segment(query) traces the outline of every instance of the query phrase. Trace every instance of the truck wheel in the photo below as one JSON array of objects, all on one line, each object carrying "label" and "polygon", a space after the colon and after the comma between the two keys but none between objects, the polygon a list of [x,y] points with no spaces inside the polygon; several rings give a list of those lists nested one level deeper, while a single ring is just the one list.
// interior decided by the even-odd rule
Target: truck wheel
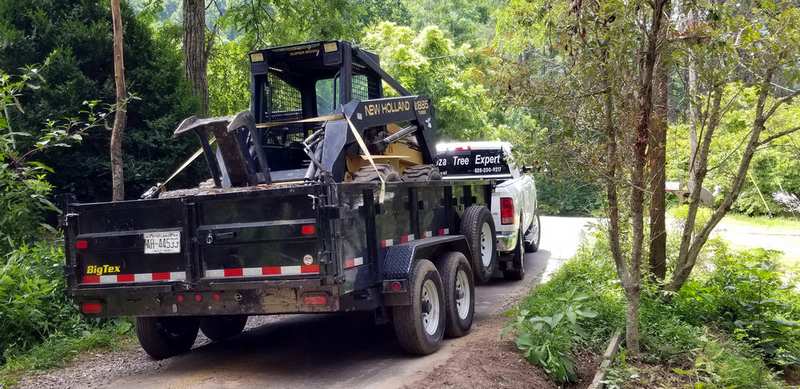
[{"label": "truck wheel", "polygon": [[380,182],[379,174],[387,182],[398,182],[402,180],[400,174],[396,171],[392,165],[386,164],[376,164],[377,171],[373,168],[371,164],[368,164],[363,166],[353,174],[353,182],[365,183],[374,182]]},{"label": "truck wheel", "polygon": [[513,269],[509,270],[504,270],[504,278],[507,280],[518,281],[524,279],[524,258],[525,252],[523,249],[523,245],[525,244],[523,240],[524,236],[520,231],[518,235],[517,243],[512,253],[512,263]]},{"label": "truck wheel", "polygon": [[461,228],[461,232],[466,238],[472,252],[471,264],[474,272],[476,284],[482,284],[487,283],[491,278],[497,266],[496,232],[493,220],[490,212],[486,207],[474,205],[466,209],[462,217]]},{"label": "truck wheel", "polygon": [[473,320],[475,303],[473,273],[470,265],[465,256],[459,252],[448,252],[439,261],[439,269],[444,286],[446,315],[446,321],[445,334],[450,337],[460,337],[465,335],[470,331]]},{"label": "truck wheel", "polygon": [[526,252],[530,253],[537,252],[539,248],[541,236],[541,227],[540,218],[537,212],[535,217],[534,222],[531,226],[527,234],[526,238],[531,238],[525,241],[524,247]]},{"label": "truck wheel", "polygon": [[205,336],[206,336],[213,341],[218,342],[230,338],[239,334],[242,332],[247,322],[248,316],[246,315],[225,315],[223,316],[213,316],[205,317],[200,320],[200,328]]},{"label": "truck wheel", "polygon": [[421,355],[431,354],[440,348],[444,334],[446,311],[445,297],[439,273],[433,263],[424,259],[416,261],[409,280],[411,304],[406,306],[396,306],[392,308],[393,324],[397,338],[402,348],[409,353]]},{"label": "truck wheel", "polygon": [[423,182],[438,181],[442,179],[441,173],[437,167],[427,164],[429,165],[418,165],[406,168],[403,174],[403,181],[408,182]]},{"label": "truck wheel", "polygon": [[139,342],[144,351],[154,359],[158,360],[168,358],[189,351],[194,343],[198,333],[199,321],[193,317],[136,317],[136,331]]}]

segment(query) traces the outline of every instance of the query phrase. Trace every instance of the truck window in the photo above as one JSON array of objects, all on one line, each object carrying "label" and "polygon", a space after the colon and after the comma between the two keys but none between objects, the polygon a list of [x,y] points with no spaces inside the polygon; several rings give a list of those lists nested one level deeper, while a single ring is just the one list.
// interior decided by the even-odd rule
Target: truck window
[{"label": "truck window", "polygon": [[443,176],[488,176],[497,177],[506,176],[510,177],[511,173],[508,162],[502,149],[472,149],[464,147],[437,153],[436,164]]}]

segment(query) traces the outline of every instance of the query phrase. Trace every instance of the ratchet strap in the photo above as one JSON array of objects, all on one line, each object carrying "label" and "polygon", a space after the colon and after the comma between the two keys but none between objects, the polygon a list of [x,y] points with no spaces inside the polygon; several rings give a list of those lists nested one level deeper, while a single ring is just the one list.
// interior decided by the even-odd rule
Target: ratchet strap
[{"label": "ratchet strap", "polygon": [[378,170],[373,158],[366,145],[363,139],[349,118],[345,117],[347,121],[348,125],[362,152],[373,168],[376,172],[381,184],[378,201],[379,201],[379,204],[383,204],[385,195],[385,181],[383,177]]}]

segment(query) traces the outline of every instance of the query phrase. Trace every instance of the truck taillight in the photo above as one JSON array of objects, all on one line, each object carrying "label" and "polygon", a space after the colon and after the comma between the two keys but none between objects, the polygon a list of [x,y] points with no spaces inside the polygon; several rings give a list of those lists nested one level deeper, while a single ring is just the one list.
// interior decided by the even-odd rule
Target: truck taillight
[{"label": "truck taillight", "polygon": [[500,208],[501,224],[506,225],[513,224],[514,220],[514,213],[515,215],[514,208],[513,199],[509,197],[500,197]]},{"label": "truck taillight", "polygon": [[83,239],[79,240],[78,239],[75,243],[75,248],[79,250],[84,250],[88,249],[88,241]]}]

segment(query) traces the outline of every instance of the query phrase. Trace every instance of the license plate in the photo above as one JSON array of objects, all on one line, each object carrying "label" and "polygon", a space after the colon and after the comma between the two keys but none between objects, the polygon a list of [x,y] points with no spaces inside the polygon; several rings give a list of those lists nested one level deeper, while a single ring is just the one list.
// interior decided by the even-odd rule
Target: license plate
[{"label": "license plate", "polygon": [[180,231],[168,231],[164,232],[160,232],[144,233],[144,245],[145,243],[144,252],[146,254],[155,254],[180,253],[181,249],[180,235]]}]

